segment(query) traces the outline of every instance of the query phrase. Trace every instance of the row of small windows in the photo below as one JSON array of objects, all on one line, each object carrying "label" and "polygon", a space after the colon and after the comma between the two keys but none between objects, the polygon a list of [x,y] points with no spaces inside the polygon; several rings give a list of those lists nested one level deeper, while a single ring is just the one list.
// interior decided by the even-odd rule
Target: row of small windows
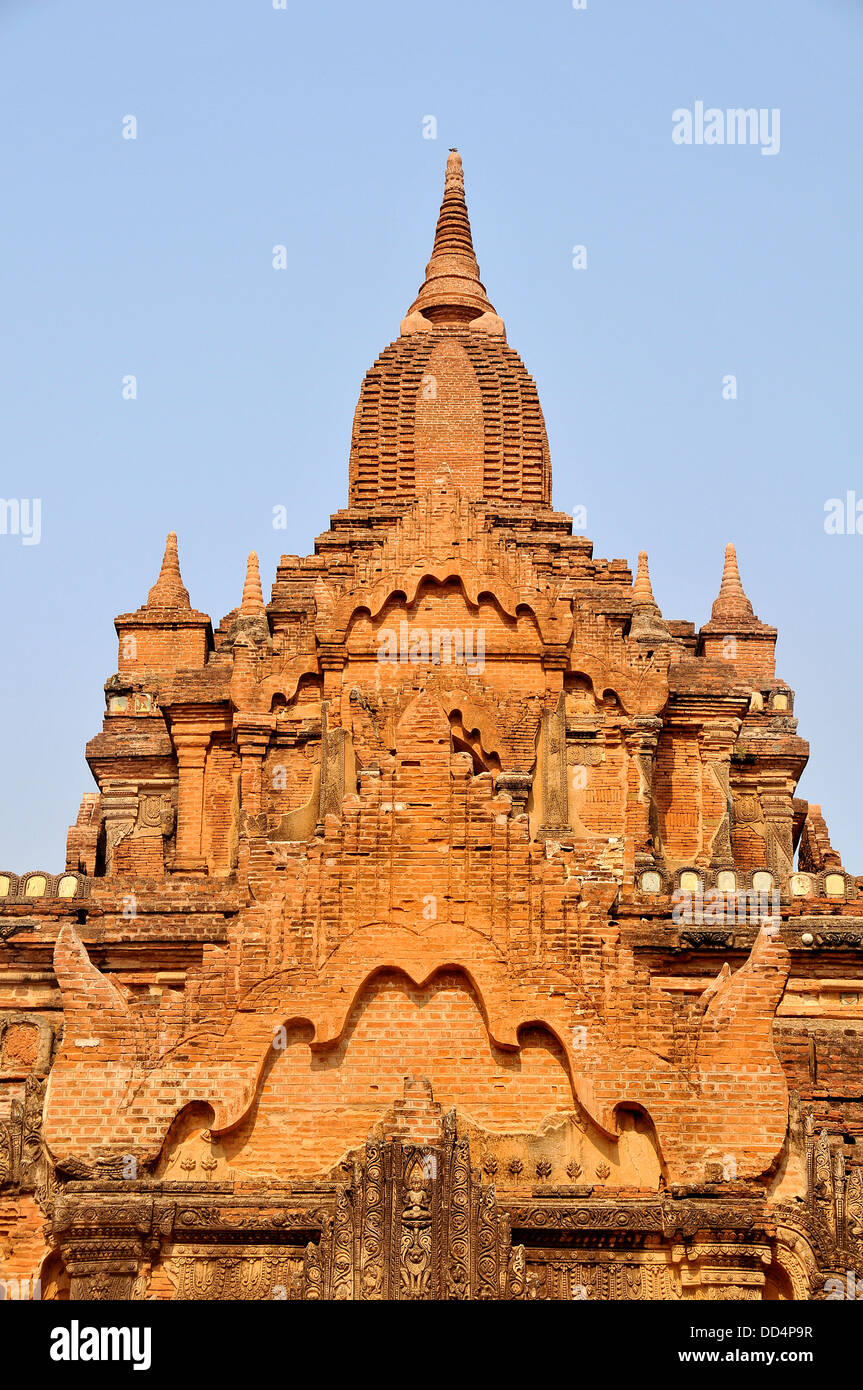
[{"label": "row of small windows", "polygon": [[[826,897],[846,898],[846,879],[843,873],[827,873],[821,881],[820,876],[799,872],[790,876],[787,887],[792,897],[819,896],[819,880],[823,883],[822,892]],[[707,888],[714,888],[720,892],[727,893],[737,892],[747,886],[734,871],[720,871],[715,876],[715,883],[706,883],[702,875],[693,870],[684,870],[678,875],[677,888],[681,893],[696,894]],[[750,876],[749,890],[761,893],[772,892],[777,886],[774,875],[767,871],[757,871]],[[642,892],[651,895],[663,893],[663,878],[658,872],[648,871],[641,874],[640,887]]]},{"label": "row of small windows", "polygon": [[47,897],[68,899],[84,895],[85,879],[74,873],[67,873],[59,876],[36,872],[19,876],[4,872],[0,874],[0,900],[14,898],[36,898]]},{"label": "row of small windows", "polygon": [[[53,897],[65,899],[83,895],[84,881],[79,875],[72,873],[56,876],[36,872],[18,877],[10,873],[0,873],[0,899]],[[698,894],[707,886],[724,893],[736,892],[745,886],[734,871],[721,871],[715,875],[715,884],[707,884],[697,871],[685,870],[678,874],[677,888],[681,893]],[[800,872],[792,875],[787,883],[790,894],[795,897],[805,897],[817,895],[819,878],[811,874]],[[829,897],[846,898],[846,877],[840,873],[829,873],[823,876],[823,894]],[[749,887],[752,891],[763,893],[772,892],[776,886],[775,878],[769,871],[757,871],[751,875]],[[646,871],[640,877],[640,889],[644,894],[655,895],[663,892],[663,877],[655,871]]]}]

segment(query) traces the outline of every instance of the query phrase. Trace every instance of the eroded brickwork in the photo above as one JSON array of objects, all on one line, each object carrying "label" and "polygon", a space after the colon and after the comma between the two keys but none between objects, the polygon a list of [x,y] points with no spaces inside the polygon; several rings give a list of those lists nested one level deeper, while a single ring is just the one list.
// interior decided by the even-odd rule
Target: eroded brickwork
[{"label": "eroded brickwork", "polygon": [[41,1278],[48,1297],[809,1298],[863,1249],[861,889],[832,848],[821,810],[794,795],[809,751],[797,732],[792,691],[774,672],[775,631],[754,616],[730,545],[709,623],[664,619],[642,553],[635,577],[625,560],[602,561],[551,505],[550,460],[538,395],[478,277],[458,155],[451,153],[432,258],[416,301],[363,383],[351,438],[349,500],[307,557],[282,556],[267,604],[252,554],[239,604],[215,629],[184,588],[174,534],[145,605],[117,618],[118,670],[107,682],[104,726],[86,748],[95,783],[69,832],[65,875],[0,873],[0,1279]]}]

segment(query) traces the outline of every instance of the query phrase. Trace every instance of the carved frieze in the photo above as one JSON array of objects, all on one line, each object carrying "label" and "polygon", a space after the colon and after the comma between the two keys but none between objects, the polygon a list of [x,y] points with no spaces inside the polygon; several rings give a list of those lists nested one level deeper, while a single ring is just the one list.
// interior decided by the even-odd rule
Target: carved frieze
[{"label": "carved frieze", "polygon": [[315,1262],[305,1251],[293,1249],[284,1250],[267,1246],[256,1247],[216,1246],[174,1247],[164,1260],[164,1268],[174,1288],[174,1298],[180,1300],[296,1300],[311,1296],[306,1290],[308,1281],[315,1289],[319,1284]]}]

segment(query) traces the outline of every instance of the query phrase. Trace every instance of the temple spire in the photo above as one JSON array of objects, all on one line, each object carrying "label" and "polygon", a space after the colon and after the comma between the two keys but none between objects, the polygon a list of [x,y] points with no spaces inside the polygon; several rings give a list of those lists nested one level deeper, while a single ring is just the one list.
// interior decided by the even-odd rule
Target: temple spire
[{"label": "temple spire", "polygon": [[479,269],[472,241],[472,235],[466,203],[463,168],[461,158],[457,150],[453,148],[448,155],[445,174],[444,193],[436,227],[432,256],[432,261],[445,254],[459,255],[465,258],[466,266],[474,278],[479,279]]},{"label": "temple spire", "polygon": [[719,593],[712,606],[711,621],[720,621],[746,619],[752,619],[754,615],[752,606],[745,593],[739,574],[735,546],[730,543],[726,547],[722,579]]},{"label": "temple spire", "polygon": [[632,600],[634,606],[649,606],[659,612],[659,608],[655,601],[650,580],[647,551],[640,551],[638,558],[637,574],[633,585]]},{"label": "temple spire", "polygon": [[653,595],[649,572],[647,551],[639,552],[637,572],[632,591],[633,610],[629,633],[632,640],[651,645],[668,641],[671,635]]},{"label": "temple spire", "polygon": [[179,566],[177,540],[177,535],[173,531],[168,534],[159,577],[149,592],[146,606],[152,608],[174,608],[191,609],[189,593],[183,584]]},{"label": "temple spire", "polygon": [[246,616],[256,616],[264,614],[265,608],[260,577],[257,552],[253,551],[249,553],[240,609],[240,613]]},{"label": "temple spire", "polygon": [[447,160],[444,191],[436,228],[432,254],[426,268],[425,280],[402,325],[402,332],[417,331],[438,323],[467,324],[489,315],[481,325],[487,331],[503,333],[503,324],[496,314],[480,280],[466,203],[462,162],[457,150],[451,149]]}]

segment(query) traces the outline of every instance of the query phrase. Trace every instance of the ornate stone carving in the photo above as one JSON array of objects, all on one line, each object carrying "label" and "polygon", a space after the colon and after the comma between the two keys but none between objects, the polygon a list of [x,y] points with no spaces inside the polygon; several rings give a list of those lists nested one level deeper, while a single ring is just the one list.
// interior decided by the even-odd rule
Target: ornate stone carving
[{"label": "ornate stone carving", "polygon": [[343,1189],[338,1195],[333,1226],[333,1240],[331,1282],[331,1297],[337,1301],[353,1299],[354,1231],[354,1217],[351,1195]]},{"label": "ornate stone carving", "polygon": [[335,1298],[382,1299],[404,1301],[436,1299],[498,1299],[504,1295],[503,1279],[509,1258],[509,1225],[498,1209],[494,1186],[484,1186],[480,1174],[472,1169],[468,1139],[457,1137],[454,1114],[446,1116],[441,1143],[420,1146],[395,1139],[382,1143],[370,1139],[363,1160],[355,1162],[350,1189],[337,1198],[330,1257],[329,1296]]},{"label": "ornate stone carving", "polygon": [[595,739],[571,738],[568,735],[566,749],[566,762],[568,766],[600,766],[603,760],[603,748]]},{"label": "ornate stone carving", "polygon": [[46,1079],[31,1073],[25,1080],[23,1101],[14,1100],[11,1104],[9,1121],[0,1125],[0,1183],[13,1183],[22,1188],[34,1188],[44,1181],[44,1164],[42,1158],[41,1128]]},{"label": "ornate stone carving", "polygon": [[732,948],[734,941],[734,932],[706,930],[702,931],[692,930],[680,931],[680,940],[682,944],[688,945],[695,949],[717,949],[726,950]]},{"label": "ornate stone carving", "polygon": [[174,803],[174,794],[171,790],[142,788],[139,793],[137,818],[132,833],[133,838],[158,834],[164,838],[168,838],[173,834],[176,822],[176,811]]},{"label": "ornate stone carving", "polygon": [[740,824],[752,824],[761,822],[763,819],[760,802],[756,793],[746,792],[733,797],[732,813],[734,822]]},{"label": "ornate stone carving", "polygon": [[137,787],[127,785],[117,784],[103,789],[102,796],[102,812],[105,829],[105,846],[106,868],[110,870],[113,866],[115,852],[118,844],[133,833],[138,818],[139,804]]},{"label": "ornate stone carving", "polygon": [[432,1283],[432,1231],[431,1186],[421,1154],[414,1154],[406,1174],[401,1221],[400,1248],[400,1298],[411,1301],[429,1299]]},{"label": "ornate stone carving", "polygon": [[521,1228],[624,1230],[662,1231],[662,1212],[659,1206],[649,1203],[615,1206],[601,1203],[591,1204],[556,1203],[529,1207],[513,1206],[508,1209],[512,1225]]},{"label": "ornate stone carving", "polygon": [[635,1257],[617,1252],[589,1252],[575,1250],[532,1253],[527,1262],[526,1298],[548,1301],[648,1301],[680,1299],[683,1295],[678,1277],[668,1258],[645,1253]]},{"label": "ornate stone carving", "polygon": [[863,1248],[863,1171],[857,1167],[848,1177],[845,1196],[845,1212],[846,1228],[849,1242]]},{"label": "ornate stone carving", "polygon": [[863,933],[856,931],[822,931],[815,934],[816,945],[823,949],[857,949],[863,945]]},{"label": "ornate stone carving", "polygon": [[383,1297],[384,1271],[384,1190],[383,1151],[379,1144],[371,1142],[367,1145],[365,1164],[355,1172],[355,1188],[361,1188],[361,1216],[359,1286],[357,1293],[362,1300],[375,1300]]},{"label": "ornate stone carving", "polygon": [[304,1252],[267,1247],[208,1246],[179,1247],[164,1260],[166,1271],[175,1288],[174,1297],[179,1300],[233,1300],[246,1301],[292,1299],[321,1296],[307,1289],[319,1289],[319,1269],[314,1256],[308,1253],[317,1249],[312,1245]]}]

